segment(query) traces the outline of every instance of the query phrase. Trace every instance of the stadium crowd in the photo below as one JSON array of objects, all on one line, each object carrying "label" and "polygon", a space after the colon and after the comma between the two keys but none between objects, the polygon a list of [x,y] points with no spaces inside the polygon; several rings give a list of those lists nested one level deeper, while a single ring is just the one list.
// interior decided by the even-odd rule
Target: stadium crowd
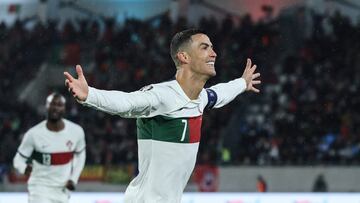
[{"label": "stadium crowd", "polygon": [[[216,64],[218,75],[209,81],[208,86],[240,77],[247,57],[251,58],[257,64],[262,75],[263,82],[260,95],[243,94],[228,106],[205,113],[199,155],[209,154],[213,163],[249,165],[280,165],[359,164],[360,133],[355,124],[360,122],[358,89],[360,78],[360,69],[355,68],[360,65],[360,41],[360,26],[352,24],[349,19],[339,13],[329,16],[311,13],[311,24],[304,21],[305,10],[299,9],[291,15],[285,15],[275,18],[268,16],[255,23],[249,15],[238,18],[228,16],[220,23],[213,18],[204,18],[199,23],[199,27],[206,31],[211,38],[218,56]],[[24,102],[17,101],[19,92],[34,76],[42,63],[60,64],[66,67],[82,64],[88,66],[85,73],[89,79],[89,85],[102,89],[112,89],[128,91],[135,91],[146,85],[172,79],[176,71],[169,53],[169,42],[175,32],[188,27],[185,18],[173,23],[165,14],[148,21],[129,19],[121,26],[116,23],[114,19],[104,19],[102,25],[90,19],[68,22],[61,26],[56,21],[51,21],[44,25],[37,23],[28,29],[26,20],[18,21],[13,25],[0,24],[0,164],[10,166],[23,134],[29,128],[44,118],[37,110],[30,107]],[[134,119],[124,119],[82,107],[70,97],[63,86],[56,89],[67,96],[67,118],[80,124],[85,130],[87,145],[87,164],[100,164],[111,165],[136,163],[136,128]]]}]

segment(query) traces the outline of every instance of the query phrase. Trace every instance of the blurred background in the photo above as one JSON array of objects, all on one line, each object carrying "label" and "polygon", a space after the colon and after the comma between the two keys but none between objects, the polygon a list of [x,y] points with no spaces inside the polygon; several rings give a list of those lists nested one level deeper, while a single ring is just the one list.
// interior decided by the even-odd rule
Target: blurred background
[{"label": "blurred background", "polygon": [[251,58],[258,66],[262,81],[261,94],[244,93],[226,107],[205,112],[197,166],[185,191],[192,192],[360,192],[360,129],[356,126],[360,124],[359,104],[360,58],[360,2],[355,0],[125,0],[0,0],[0,192],[26,191],[26,178],[12,169],[12,161],[24,133],[31,127],[45,118],[45,97],[54,90],[64,93],[67,98],[67,118],[81,125],[85,130],[87,145],[87,158],[77,191],[96,192],[124,192],[127,184],[137,174],[137,152],[135,120],[112,116],[77,104],[64,87],[63,70],[74,72],[75,64],[81,64],[84,69],[89,85],[100,89],[134,91],[146,85],[170,79],[175,75],[175,68],[169,53],[170,40],[175,33],[187,28],[200,28],[209,34],[218,55],[216,63],[217,75],[208,82],[207,86],[240,77],[245,66],[246,58]]}]

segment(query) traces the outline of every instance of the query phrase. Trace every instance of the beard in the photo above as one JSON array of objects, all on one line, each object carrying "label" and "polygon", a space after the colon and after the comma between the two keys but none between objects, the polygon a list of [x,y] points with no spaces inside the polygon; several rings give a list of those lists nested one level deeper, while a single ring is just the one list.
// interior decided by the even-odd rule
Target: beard
[{"label": "beard", "polygon": [[63,113],[51,113],[49,112],[47,116],[47,120],[53,123],[55,123],[59,121],[63,118]]}]

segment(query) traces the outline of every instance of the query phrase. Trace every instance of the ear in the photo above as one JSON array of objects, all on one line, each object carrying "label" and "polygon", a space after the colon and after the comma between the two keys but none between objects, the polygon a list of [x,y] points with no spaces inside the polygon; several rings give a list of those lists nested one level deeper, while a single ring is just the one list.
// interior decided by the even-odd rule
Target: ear
[{"label": "ear", "polygon": [[177,55],[177,57],[180,62],[180,63],[184,64],[188,64],[190,61],[190,57],[186,52],[182,51],[183,52],[178,52]]}]

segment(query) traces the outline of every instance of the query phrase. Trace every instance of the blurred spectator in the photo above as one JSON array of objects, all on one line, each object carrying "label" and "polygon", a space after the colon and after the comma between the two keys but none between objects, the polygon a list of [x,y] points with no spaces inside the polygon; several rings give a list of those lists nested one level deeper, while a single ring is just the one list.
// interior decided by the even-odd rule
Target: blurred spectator
[{"label": "blurred spectator", "polygon": [[1,163],[0,166],[0,188],[1,186],[4,182],[4,179],[7,172],[8,171],[7,166],[7,165]]},{"label": "blurred spectator", "polygon": [[[205,27],[216,45],[215,49],[219,54],[215,66],[222,69],[217,76],[209,81],[209,85],[229,80],[241,75],[243,61],[248,57],[253,58],[262,74],[263,88],[258,98],[248,96],[239,98],[227,107],[204,114],[203,135],[199,149],[200,156],[208,150],[215,151],[215,163],[254,165],[315,165],[319,164],[342,165],[351,165],[360,164],[360,131],[356,124],[360,122],[360,113],[357,107],[360,103],[358,93],[360,85],[360,42],[356,39],[360,37],[360,26],[351,24],[348,18],[337,12],[332,16],[328,14],[312,14],[313,22],[311,36],[297,31],[312,25],[304,22],[305,15],[311,13],[301,8],[290,14],[275,18],[271,7],[263,7],[264,17],[260,22],[254,22],[250,15],[244,15],[239,21],[239,25],[235,24],[231,15],[227,15],[223,22],[217,22],[214,17],[202,18],[198,27]],[[97,22],[87,19],[67,23],[59,29],[57,21],[50,21],[45,25],[38,23],[31,29],[25,29],[27,20],[18,20],[12,27],[0,22],[0,157],[3,163],[9,164],[26,129],[40,121],[42,116],[22,102],[15,101],[19,92],[33,79],[42,63],[57,64],[73,66],[80,61],[89,64],[86,74],[89,79],[89,85],[105,89],[121,89],[127,91],[133,91],[139,89],[145,85],[167,80],[173,77],[173,66],[168,52],[170,36],[187,25],[186,19],[182,19],[175,23],[170,20],[168,15],[164,14],[149,21],[129,19],[121,26],[117,26],[114,19],[105,19],[103,33]],[[136,126],[134,121],[121,119],[83,108],[77,104],[69,102],[70,110],[68,117],[84,126],[88,145],[87,164],[136,164]],[[250,102],[251,106],[246,108],[241,104]]]},{"label": "blurred spectator", "polygon": [[324,174],[319,174],[316,178],[313,184],[313,188],[312,189],[313,192],[327,192],[328,190],[327,182],[326,181],[323,175]]},{"label": "blurred spectator", "polygon": [[257,192],[267,192],[268,188],[267,189],[267,184],[264,178],[260,175],[257,177],[256,188],[257,186]]}]

